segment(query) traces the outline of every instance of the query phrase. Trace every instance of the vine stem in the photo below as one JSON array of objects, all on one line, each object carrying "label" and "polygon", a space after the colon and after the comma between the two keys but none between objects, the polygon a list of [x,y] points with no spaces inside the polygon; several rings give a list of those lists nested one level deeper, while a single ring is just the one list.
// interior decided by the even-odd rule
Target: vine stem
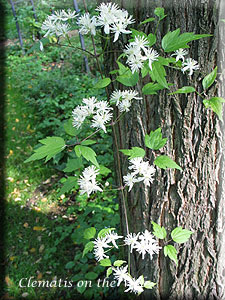
[{"label": "vine stem", "polygon": [[[112,129],[114,137],[115,144],[116,150],[117,163],[119,171],[119,180],[121,188],[123,186],[122,177],[121,165],[120,163],[119,150],[116,133],[115,126],[114,122],[113,124],[112,122]],[[125,221],[126,229],[127,234],[129,234],[129,228],[127,211],[126,202],[124,193],[123,189],[121,189],[122,199],[122,205],[123,205]],[[96,62],[99,69],[100,74],[102,79],[103,79],[103,75],[97,53],[95,42],[93,37],[91,34],[91,38],[95,56]],[[130,246],[128,246],[128,262],[129,274],[130,272]],[[84,8],[85,6],[85,11],[88,13],[87,5],[85,0],[83,0]],[[108,101],[109,101],[109,94],[108,89],[109,88],[105,87],[106,92]]]}]

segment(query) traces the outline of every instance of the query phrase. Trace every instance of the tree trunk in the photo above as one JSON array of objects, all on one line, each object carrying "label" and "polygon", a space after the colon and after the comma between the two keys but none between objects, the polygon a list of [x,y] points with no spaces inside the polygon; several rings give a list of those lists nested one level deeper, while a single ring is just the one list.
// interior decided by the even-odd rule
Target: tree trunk
[{"label": "tree trunk", "polygon": [[[168,137],[168,142],[163,149],[165,154],[171,157],[182,167],[183,171],[167,169],[163,170],[158,168],[155,180],[150,188],[145,188],[143,184],[136,184],[132,190],[126,194],[130,232],[139,232],[147,228],[151,231],[151,220],[166,228],[167,232],[171,232],[173,228],[180,226],[194,232],[189,242],[182,244],[178,247],[178,267],[161,253],[152,260],[146,258],[142,260],[140,255],[133,254],[132,259],[132,275],[136,277],[143,273],[145,277],[157,283],[157,287],[142,294],[142,299],[225,299],[225,258],[222,249],[225,249],[224,238],[224,202],[225,196],[223,175],[225,171],[223,155],[224,147],[224,125],[211,110],[204,107],[202,99],[194,93],[189,94],[168,96],[168,91],[162,91],[156,96],[142,96],[143,100],[134,102],[132,109],[117,126],[116,130],[119,149],[129,149],[133,146],[144,147],[144,135],[161,126],[164,137]],[[191,58],[197,60],[200,65],[201,72],[196,72],[191,78],[185,74],[167,68],[167,80],[174,84],[175,90],[184,86],[193,86],[201,93],[201,79],[217,65],[223,71],[222,60],[224,61],[224,30],[225,24],[219,21],[219,15],[223,9],[222,1],[212,0],[172,0],[157,1],[149,0],[130,1],[122,0],[116,2],[129,11],[139,23],[148,17],[152,17],[155,7],[164,7],[167,16],[162,23],[157,34],[158,46],[160,45],[162,37],[169,31],[181,28],[181,32],[193,32],[197,34],[209,33],[214,35],[210,38],[206,38],[190,43],[189,53]],[[105,56],[105,62],[106,70],[111,70],[116,58],[120,54],[115,50],[122,49],[127,40],[121,40],[116,44],[110,43],[110,49],[115,52]],[[224,78],[220,75],[216,85],[209,89],[210,95],[224,95],[222,82]],[[122,176],[128,173],[128,159],[121,153]],[[148,23],[145,29],[146,33],[152,32],[153,23]],[[124,213],[121,205],[122,230],[126,232],[124,225]],[[147,83],[146,79],[135,88],[141,92],[142,86]],[[153,164],[154,157],[147,148],[147,155]],[[153,48],[157,50],[154,44]]]}]

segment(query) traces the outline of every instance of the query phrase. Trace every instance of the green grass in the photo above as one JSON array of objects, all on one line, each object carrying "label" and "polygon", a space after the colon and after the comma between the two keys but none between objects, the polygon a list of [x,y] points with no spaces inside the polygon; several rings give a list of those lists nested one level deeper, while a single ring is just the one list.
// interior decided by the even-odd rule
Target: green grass
[{"label": "green grass", "polygon": [[[49,281],[54,276],[59,276],[65,273],[64,265],[66,256],[70,261],[72,253],[69,248],[70,247],[72,252],[72,241],[60,249],[60,253],[49,255],[50,259],[43,261],[43,257],[46,251],[53,248],[55,236],[51,236],[51,234],[57,224],[69,224],[66,221],[58,217],[52,220],[51,217],[59,216],[57,201],[55,197],[54,189],[49,192],[51,187],[51,179],[54,174],[54,170],[48,168],[41,162],[37,162],[25,165],[24,161],[32,152],[33,146],[38,142],[35,138],[35,113],[27,102],[12,86],[10,78],[7,83],[6,96],[7,94],[6,109],[7,126],[6,133],[6,153],[7,157],[6,170],[7,193],[6,218],[7,227],[6,234],[6,243],[5,248],[7,255],[6,259],[7,265],[7,274],[6,281],[8,284],[8,291],[12,296],[16,297],[26,292],[34,299],[39,298],[37,291],[32,288],[22,289],[18,287],[19,280],[24,277],[44,278]],[[54,294],[54,289],[51,289],[47,296],[44,292],[40,290],[40,295],[44,295],[46,300]],[[43,184],[47,179],[50,183],[45,185]],[[48,190],[42,188],[47,185]]]},{"label": "green grass", "polygon": [[[40,116],[35,105],[32,105],[31,97],[34,97],[34,91],[30,90],[36,86],[35,96],[39,102],[48,100],[48,109],[52,107],[48,91],[49,86],[43,84],[43,90],[38,93],[37,83],[42,79],[40,71],[34,80],[35,67],[40,70],[41,66],[47,64],[55,51],[50,48],[50,52],[40,56],[32,56],[32,63],[25,65],[28,58],[19,56],[14,49],[7,64],[6,104],[5,117],[7,122],[6,131],[6,190],[7,194],[6,213],[6,224],[5,263],[6,267],[5,282],[5,295],[17,299],[23,298],[30,299],[80,299],[81,295],[77,291],[76,286],[72,288],[64,287],[53,288],[43,287],[19,287],[19,283],[22,278],[44,281],[63,280],[72,280],[75,284],[80,280],[85,280],[86,273],[93,272],[101,279],[105,276],[104,267],[99,266],[94,259],[91,252],[86,257],[82,257],[82,252],[87,241],[82,237],[85,229],[94,226],[98,231],[105,227],[117,227],[119,223],[118,206],[115,192],[110,192],[94,195],[88,199],[84,196],[80,197],[75,189],[69,194],[58,197],[57,195],[61,186],[60,182],[61,174],[54,167],[52,163],[44,164],[43,160],[25,164],[24,162],[32,153],[34,147],[43,136],[48,127],[40,128]],[[70,94],[70,88],[74,89],[73,94],[78,95],[79,101],[88,93],[92,93],[92,79],[76,70],[75,79],[78,85],[74,87],[71,81],[67,83],[68,94]],[[96,146],[96,151],[100,153],[99,161],[108,167],[112,160],[111,137],[103,134],[107,140],[106,144],[100,134],[98,138],[100,142]],[[102,299],[102,295],[108,295],[110,289],[93,287],[86,290],[82,295],[83,299]],[[42,111],[42,118],[48,118],[48,110],[44,107]],[[56,93],[58,98],[66,96],[63,88],[61,94],[59,89]],[[52,70],[48,67],[49,77],[51,83]],[[112,184],[112,176],[106,179]],[[66,98],[65,105],[71,100]],[[64,112],[69,114],[69,108]],[[35,58],[38,62],[35,66]],[[40,96],[44,92],[46,96]],[[58,130],[61,135],[63,131]],[[68,64],[68,68],[72,65]]]}]

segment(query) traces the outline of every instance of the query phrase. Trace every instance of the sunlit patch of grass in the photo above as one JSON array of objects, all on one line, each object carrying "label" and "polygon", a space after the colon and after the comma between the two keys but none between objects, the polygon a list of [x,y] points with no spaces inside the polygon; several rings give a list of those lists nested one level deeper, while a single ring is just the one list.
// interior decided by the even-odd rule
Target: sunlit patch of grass
[{"label": "sunlit patch of grass", "polygon": [[6,134],[6,192],[7,196],[6,213],[6,241],[5,245],[6,259],[6,275],[5,280],[6,288],[5,293],[17,300],[20,296],[27,296],[28,299],[51,299],[56,291],[54,288],[39,288],[29,287],[23,288],[19,287],[19,281],[23,278],[33,277],[33,280],[48,280],[52,281],[56,276],[60,277],[61,273],[67,275],[64,268],[66,256],[71,255],[70,248],[72,245],[72,241],[61,247],[59,252],[55,253],[55,237],[51,237],[51,234],[54,230],[55,226],[64,224],[68,221],[57,216],[57,199],[51,186],[51,194],[43,190],[46,181],[50,185],[56,171],[49,168],[40,161],[26,164],[23,162],[31,155],[33,147],[38,142],[35,136],[35,112],[17,91],[13,87],[9,79],[7,85],[6,118],[7,123]]}]

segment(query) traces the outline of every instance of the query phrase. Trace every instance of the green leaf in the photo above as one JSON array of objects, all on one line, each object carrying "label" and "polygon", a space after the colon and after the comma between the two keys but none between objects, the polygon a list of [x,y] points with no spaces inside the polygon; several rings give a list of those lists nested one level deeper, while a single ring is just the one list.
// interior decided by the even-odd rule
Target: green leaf
[{"label": "green leaf", "polygon": [[148,46],[151,47],[156,43],[156,35],[155,35],[151,33],[147,36],[147,39],[149,42]]},{"label": "green leaf", "polygon": [[182,168],[175,162],[169,157],[165,155],[160,155],[162,156],[158,156],[154,161],[154,164],[159,167],[163,169],[170,168],[178,169],[178,170],[182,171]]},{"label": "green leaf", "polygon": [[182,227],[177,227],[171,232],[171,236],[173,240],[174,241],[178,243],[185,243],[190,238],[191,234],[192,234],[194,233],[190,231],[185,229],[182,229]]},{"label": "green leaf", "polygon": [[67,134],[72,136],[76,136],[81,132],[81,128],[77,129],[74,126],[73,128],[72,121],[73,123],[72,119],[70,119],[66,122],[65,122],[63,126],[64,126],[64,129]]},{"label": "green leaf", "polygon": [[81,145],[86,146],[91,145],[96,143],[96,141],[89,139],[86,140],[81,142]]},{"label": "green leaf", "polygon": [[210,107],[218,116],[220,120],[222,120],[223,108],[222,103],[224,103],[225,101],[225,99],[220,97],[211,97],[213,98],[203,100],[203,103],[207,109],[208,108]]},{"label": "green leaf", "polygon": [[150,70],[148,63],[148,61],[146,61],[143,65],[142,69],[141,70],[141,74],[143,79],[149,72]]},{"label": "green leaf", "polygon": [[176,265],[178,265],[177,252],[176,248],[175,247],[171,245],[166,245],[168,246],[164,246],[164,254],[166,258],[168,254],[168,257],[176,263]]},{"label": "green leaf", "polygon": [[46,162],[59,153],[66,147],[64,139],[63,139],[60,137],[47,137],[47,138],[38,141],[44,145],[45,146],[38,147],[40,148],[34,150],[35,153],[28,158],[25,162],[26,163],[32,161],[41,159],[45,157],[46,157],[45,163]]},{"label": "green leaf", "polygon": [[92,227],[85,229],[85,230],[83,235],[85,239],[90,239],[94,238],[94,237],[96,233],[96,229],[93,227]]},{"label": "green leaf", "polygon": [[157,61],[154,61],[152,65],[152,71],[149,72],[150,75],[153,81],[157,81],[162,87],[169,89],[168,84],[165,77],[166,75],[165,69],[161,63]]},{"label": "green leaf", "polygon": [[178,94],[189,93],[194,92],[196,91],[194,87],[189,86],[185,86],[181,88],[174,92],[167,94],[170,95]]},{"label": "green leaf", "polygon": [[66,168],[62,171],[67,172],[72,172],[83,167],[82,160],[82,158],[78,158],[74,159],[70,159],[67,161]]},{"label": "green leaf", "polygon": [[71,191],[71,190],[75,188],[76,189],[78,189],[77,178],[73,176],[69,176],[63,184],[63,185],[58,194],[57,193],[57,197],[60,197],[61,195]]},{"label": "green leaf", "polygon": [[138,72],[135,72],[133,75],[130,70],[128,71],[127,71],[125,75],[120,75],[116,77],[116,80],[122,84],[126,86],[127,86],[131,87],[136,85],[139,79],[139,75]]},{"label": "green leaf", "polygon": [[145,281],[144,286],[144,288],[148,289],[152,289],[156,284],[156,283],[149,281]]},{"label": "green leaf", "polygon": [[116,229],[114,228],[105,228],[99,231],[101,232],[98,233],[98,237],[102,237],[100,238],[107,236],[105,235],[109,233],[114,230]]},{"label": "green leaf", "polygon": [[154,10],[154,14],[159,17],[159,20],[161,20],[165,18],[166,16],[164,13],[164,8],[160,7],[158,7]]},{"label": "green leaf", "polygon": [[40,43],[41,41],[44,47],[45,45],[49,44],[49,39],[50,38],[46,37],[44,38],[43,38],[37,42],[33,44],[33,45],[26,53],[27,55],[34,52],[34,51],[41,52],[40,47]]},{"label": "green leaf", "polygon": [[92,241],[88,242],[85,246],[85,247],[83,251],[82,257],[84,257],[87,253],[92,251],[94,247],[94,243]]},{"label": "green leaf", "polygon": [[106,278],[110,276],[112,273],[112,267],[109,267],[107,270],[106,274]]},{"label": "green leaf", "polygon": [[82,281],[78,281],[83,283],[82,284],[81,286],[77,286],[76,288],[79,293],[82,294],[83,294],[87,287],[87,285],[85,285],[85,283],[81,280]]},{"label": "green leaf", "polygon": [[65,267],[67,269],[71,269],[75,266],[75,262],[73,261],[71,261],[67,263]]},{"label": "green leaf", "polygon": [[111,173],[111,170],[108,168],[102,165],[100,165],[99,172],[101,175],[106,176]]},{"label": "green leaf", "polygon": [[85,278],[89,280],[95,280],[98,276],[98,274],[94,272],[89,272],[85,274]]},{"label": "green leaf", "polygon": [[123,264],[127,262],[123,260],[116,260],[113,264],[114,266],[119,267]]},{"label": "green leaf", "polygon": [[152,18],[145,19],[145,20],[140,23],[141,24],[147,24],[145,23],[151,22],[155,20],[156,19],[152,17]]},{"label": "green leaf", "polygon": [[160,239],[164,239],[166,237],[167,233],[164,227],[162,227],[156,223],[152,221],[151,224],[152,222],[154,232],[153,233],[154,235]]},{"label": "green leaf", "polygon": [[99,168],[99,165],[96,159],[96,154],[94,150],[89,147],[80,145],[76,145],[78,146],[75,146],[74,150],[75,150],[77,156],[80,157],[82,155],[87,161],[91,161],[93,164]]},{"label": "green leaf", "polygon": [[132,33],[131,36],[132,36],[132,40],[129,40],[129,42],[134,41],[135,37],[138,36],[136,37],[140,36],[138,37],[143,37],[147,38],[147,36],[143,31],[139,31],[135,29],[131,28],[130,29]]},{"label": "green leaf", "polygon": [[103,266],[111,266],[112,265],[110,259],[107,258],[105,259],[100,260],[100,265]]},{"label": "green leaf", "polygon": [[203,82],[202,80],[203,89],[205,90],[209,88],[214,82],[216,78],[217,74],[217,66],[211,73],[204,77]]},{"label": "green leaf", "polygon": [[171,52],[177,50],[181,48],[189,48],[189,45],[188,47],[187,43],[201,38],[209,37],[212,35],[208,34],[196,34],[189,32],[191,33],[185,32],[187,33],[180,34],[180,30],[179,28],[174,31],[170,32],[169,32],[163,37],[162,42],[162,48],[163,48],[165,52]]},{"label": "green leaf", "polygon": [[124,154],[129,156],[129,159],[132,159],[136,157],[144,157],[145,155],[145,150],[141,148],[137,147],[132,147],[132,149],[122,149],[118,151],[120,151]]},{"label": "green leaf", "polygon": [[143,86],[142,91],[144,95],[150,95],[157,94],[157,91],[160,90],[164,89],[165,88],[161,85],[157,83],[151,82]]},{"label": "green leaf", "polygon": [[104,78],[102,79],[95,84],[94,88],[99,89],[107,87],[111,82],[111,79],[109,78]]},{"label": "green leaf", "polygon": [[152,131],[151,130],[150,135],[145,135],[145,145],[149,148],[154,150],[158,150],[163,147],[166,143],[168,139],[166,138],[162,138],[161,128],[156,129],[158,130]]}]

